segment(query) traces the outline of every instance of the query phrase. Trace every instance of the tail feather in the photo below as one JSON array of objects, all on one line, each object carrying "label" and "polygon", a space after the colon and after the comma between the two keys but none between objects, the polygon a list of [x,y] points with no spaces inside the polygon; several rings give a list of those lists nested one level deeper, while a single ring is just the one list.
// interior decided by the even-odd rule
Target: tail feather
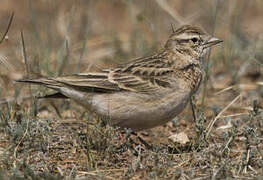
[{"label": "tail feather", "polygon": [[59,92],[56,93],[47,95],[39,97],[37,97],[41,99],[44,98],[49,98],[62,99],[67,99],[68,97],[63,94]]},{"label": "tail feather", "polygon": [[52,84],[53,86],[55,82],[56,84],[56,81],[52,79],[46,78],[40,78],[38,79],[24,79],[16,80],[16,82],[30,83],[39,84],[47,85],[51,85]]},{"label": "tail feather", "polygon": [[62,84],[58,82],[54,79],[50,78],[41,78],[37,79],[26,79],[16,80],[16,82],[30,83],[33,84],[43,85],[49,88],[53,89],[58,90],[58,89],[61,85]]},{"label": "tail feather", "polygon": [[49,78],[41,78],[37,79],[26,79],[16,80],[16,82],[28,83],[42,85],[46,87],[54,90],[57,91],[56,93],[40,97],[38,98],[71,98],[76,100],[81,99],[84,95],[83,93],[75,89],[73,88],[75,87],[70,87],[66,85],[61,82],[59,82],[55,79]]},{"label": "tail feather", "polygon": [[91,78],[88,78],[87,82],[83,81],[84,80],[81,81],[77,78],[74,76],[64,76],[66,77],[50,78],[28,79],[26,79],[16,80],[16,82],[28,83],[42,85],[55,90],[63,93],[64,94],[62,89],[67,88],[69,88],[73,90],[85,92],[90,92],[94,93],[95,92],[99,93],[112,92],[116,91],[117,89],[115,84],[109,83],[107,83],[111,85],[103,87],[101,84],[97,85],[95,81],[94,82],[88,81]]}]

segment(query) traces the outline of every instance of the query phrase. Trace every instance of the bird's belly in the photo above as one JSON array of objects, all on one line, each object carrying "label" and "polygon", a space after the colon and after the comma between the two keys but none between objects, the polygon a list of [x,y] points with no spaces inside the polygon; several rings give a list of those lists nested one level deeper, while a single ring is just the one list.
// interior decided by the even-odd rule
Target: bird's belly
[{"label": "bird's belly", "polygon": [[177,92],[160,95],[151,95],[131,93],[122,93],[94,95],[92,99],[92,103],[91,107],[97,114],[102,116],[108,120],[110,124],[114,126],[118,126],[122,128],[130,128],[134,130],[142,130],[151,128],[165,123],[171,120],[182,111],[185,107],[189,99],[190,93],[183,91],[179,91],[175,91]]}]

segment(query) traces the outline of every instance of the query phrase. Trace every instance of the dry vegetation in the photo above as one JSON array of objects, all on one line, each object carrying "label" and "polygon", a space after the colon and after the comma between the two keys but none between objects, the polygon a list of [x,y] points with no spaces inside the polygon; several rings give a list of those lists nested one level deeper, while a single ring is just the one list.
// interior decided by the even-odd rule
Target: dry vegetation
[{"label": "dry vegetation", "polygon": [[[18,1],[1,0],[0,13],[0,37],[2,37],[8,25],[12,10],[16,13],[7,37],[0,45],[0,179],[151,179],[263,179],[263,76],[262,72],[263,56],[263,1],[231,0],[232,1],[208,0],[187,1],[181,0],[121,0],[59,1],[47,0],[43,1],[23,0]],[[121,63],[128,59],[149,54],[162,46],[171,32],[170,23],[177,25],[183,23],[198,24],[212,34],[224,40],[223,44],[213,49],[206,59],[206,68],[207,76],[199,93],[180,116],[163,126],[139,133],[144,142],[127,130],[121,134],[120,130],[107,126],[101,120],[73,102],[66,100],[38,99],[34,97],[47,92],[45,88],[14,83],[15,79],[26,77],[53,76],[96,69]],[[168,140],[169,135],[185,132],[191,141],[185,144],[175,144]],[[24,47],[20,35],[24,34]],[[193,117],[192,108],[195,112]]]}]

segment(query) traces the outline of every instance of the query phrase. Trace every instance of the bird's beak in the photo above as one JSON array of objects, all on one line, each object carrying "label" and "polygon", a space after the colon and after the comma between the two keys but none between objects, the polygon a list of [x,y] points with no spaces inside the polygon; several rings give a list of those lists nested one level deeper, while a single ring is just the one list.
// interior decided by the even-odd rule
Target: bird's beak
[{"label": "bird's beak", "polygon": [[223,42],[223,41],[217,38],[213,37],[211,38],[206,42],[205,43],[204,45],[206,49],[207,48],[213,46],[219,43]]}]

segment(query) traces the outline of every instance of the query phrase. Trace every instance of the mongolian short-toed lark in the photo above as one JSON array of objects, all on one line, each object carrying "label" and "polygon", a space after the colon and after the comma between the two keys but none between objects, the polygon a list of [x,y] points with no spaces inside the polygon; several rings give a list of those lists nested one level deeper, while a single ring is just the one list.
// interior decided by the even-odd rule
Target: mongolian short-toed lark
[{"label": "mongolian short-toed lark", "polygon": [[94,73],[89,72],[60,77],[18,80],[21,82],[40,84],[57,91],[53,97],[68,97],[78,102],[88,109],[94,111],[99,115],[107,119],[111,125],[123,128],[130,128],[134,130],[142,130],[151,128],[166,123],[182,112],[190,98],[198,89],[202,80],[202,59],[210,47],[223,41],[216,38],[212,37],[196,26],[184,25],[174,31],[161,51],[151,56],[136,59],[118,68],[112,69],[105,69],[100,72]]}]

